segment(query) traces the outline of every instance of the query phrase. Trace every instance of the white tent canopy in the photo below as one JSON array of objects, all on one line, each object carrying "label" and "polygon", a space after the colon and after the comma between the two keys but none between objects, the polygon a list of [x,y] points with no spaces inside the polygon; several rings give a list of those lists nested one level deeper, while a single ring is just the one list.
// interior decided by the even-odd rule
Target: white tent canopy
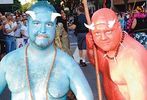
[{"label": "white tent canopy", "polygon": [[0,0],[0,4],[13,4],[13,0]]}]

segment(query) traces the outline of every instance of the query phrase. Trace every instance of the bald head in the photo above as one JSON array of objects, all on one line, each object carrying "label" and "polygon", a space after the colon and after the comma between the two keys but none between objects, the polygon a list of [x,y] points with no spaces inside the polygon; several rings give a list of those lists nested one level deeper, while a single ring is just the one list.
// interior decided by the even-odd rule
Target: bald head
[{"label": "bald head", "polygon": [[117,17],[117,16],[113,10],[107,8],[103,8],[98,10],[93,14],[92,18],[92,22],[97,21],[98,21],[101,20],[99,21],[103,20],[107,20],[107,21],[116,19]]},{"label": "bald head", "polygon": [[93,14],[91,21],[92,21],[92,24],[86,27],[92,30],[96,30],[94,29],[99,25],[105,25],[108,29],[112,29],[114,26],[117,21],[118,23],[118,19],[117,16],[113,10],[107,8],[103,8],[98,10]]},{"label": "bald head", "polygon": [[42,0],[44,1],[39,1],[32,6],[26,13],[30,15],[30,16],[34,21],[36,18],[37,14],[42,14],[40,13],[44,14],[43,13],[49,14],[47,15],[51,17],[51,21],[54,21],[57,16],[61,16],[60,15],[59,13],[56,13],[56,11],[54,7],[53,8],[53,4],[52,6],[49,2]]}]

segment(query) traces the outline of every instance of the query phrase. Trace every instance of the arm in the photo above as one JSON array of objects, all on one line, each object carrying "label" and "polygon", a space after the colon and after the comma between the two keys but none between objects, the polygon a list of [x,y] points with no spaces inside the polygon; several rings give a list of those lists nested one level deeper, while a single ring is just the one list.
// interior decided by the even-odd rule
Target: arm
[{"label": "arm", "polygon": [[69,76],[70,82],[70,87],[73,92],[75,95],[77,99],[78,100],[91,100],[95,99],[93,97],[92,91],[88,83],[88,82],[85,77],[82,71],[76,62],[71,59],[71,63],[70,61],[68,72],[67,70]]},{"label": "arm", "polygon": [[68,28],[74,30],[76,27],[76,25],[74,24],[70,25],[69,24]]},{"label": "arm", "polygon": [[3,59],[0,63],[0,95],[2,93],[6,85],[5,73],[4,68],[4,64]]},{"label": "arm", "polygon": [[131,28],[132,29],[134,29],[136,27],[137,23],[137,21],[135,17],[132,23]]},{"label": "arm", "polygon": [[20,34],[21,33],[24,37],[27,37],[25,33],[25,30],[21,30]]},{"label": "arm", "polygon": [[4,29],[6,33],[7,34],[8,34],[16,29],[15,28],[14,26],[12,29],[9,29],[9,25],[7,23],[4,27]]},{"label": "arm", "polygon": [[0,30],[2,30],[3,29],[3,25],[1,24],[0,26]]}]

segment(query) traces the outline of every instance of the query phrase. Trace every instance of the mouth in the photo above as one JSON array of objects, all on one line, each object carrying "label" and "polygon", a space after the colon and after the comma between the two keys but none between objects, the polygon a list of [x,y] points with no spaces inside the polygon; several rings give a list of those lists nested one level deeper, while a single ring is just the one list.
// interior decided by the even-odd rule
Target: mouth
[{"label": "mouth", "polygon": [[43,34],[40,34],[36,36],[39,40],[40,39],[49,38],[47,35]]},{"label": "mouth", "polygon": [[103,41],[102,44],[105,45],[109,45],[110,43],[110,41]]}]

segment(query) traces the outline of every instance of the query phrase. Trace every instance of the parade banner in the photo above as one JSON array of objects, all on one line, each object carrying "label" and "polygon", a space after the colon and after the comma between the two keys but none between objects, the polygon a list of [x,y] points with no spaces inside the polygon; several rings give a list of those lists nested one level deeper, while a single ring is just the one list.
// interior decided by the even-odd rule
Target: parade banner
[{"label": "parade banner", "polygon": [[14,3],[13,0],[0,0],[0,4],[13,4]]}]

